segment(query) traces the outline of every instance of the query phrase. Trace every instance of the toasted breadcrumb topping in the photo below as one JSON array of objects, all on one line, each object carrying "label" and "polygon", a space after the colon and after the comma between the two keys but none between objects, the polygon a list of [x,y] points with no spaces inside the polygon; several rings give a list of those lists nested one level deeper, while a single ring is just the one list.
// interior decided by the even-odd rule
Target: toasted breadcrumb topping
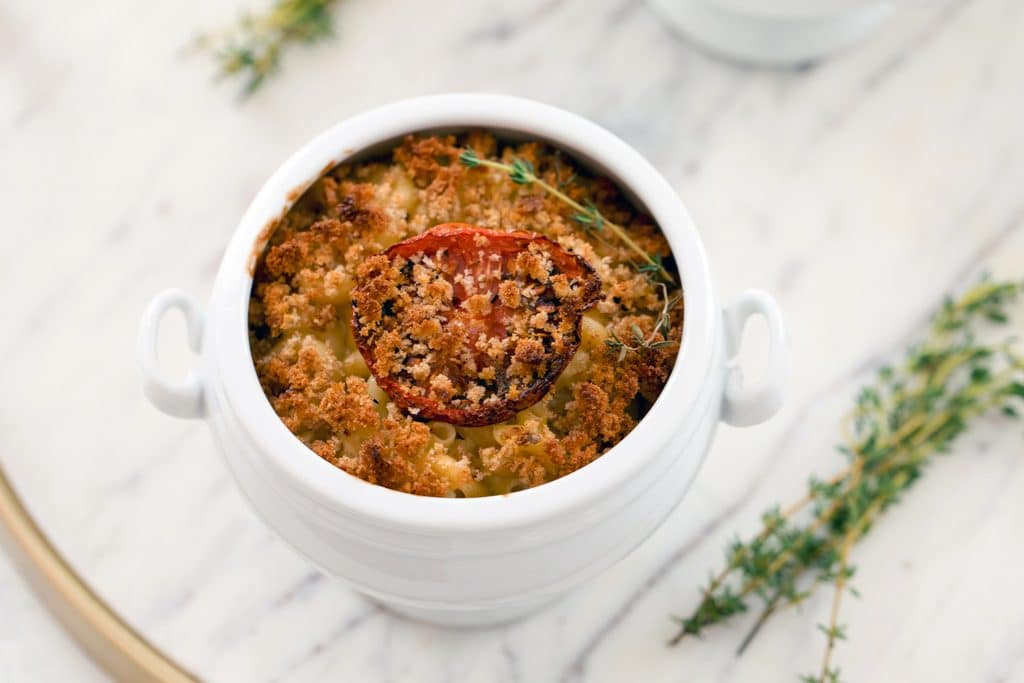
[{"label": "toasted breadcrumb topping", "polygon": [[[650,218],[634,210],[610,180],[589,176],[563,153],[540,143],[501,144],[488,133],[474,132],[457,136],[408,137],[386,157],[335,167],[318,179],[280,220],[258,258],[249,309],[250,342],[257,373],[269,401],[286,426],[324,460],[371,483],[425,496],[474,496],[508,492],[552,481],[588,464],[630,432],[662,390],[676,358],[677,344],[631,352],[622,357],[603,343],[612,334],[628,340],[637,328],[646,336],[655,331],[662,304],[658,287],[637,266],[635,255],[611,236],[585,231],[563,204],[534,187],[513,184],[502,171],[483,167],[468,169],[458,163],[459,151],[470,146],[483,157],[531,162],[539,176],[580,202],[591,200],[605,217],[623,226],[644,250],[674,268],[667,242]],[[582,280],[553,267],[550,250],[525,248],[512,261],[490,261],[486,233],[466,245],[485,253],[479,268],[446,270],[438,250],[393,258],[381,253],[442,223],[464,223],[504,233],[535,232],[589,265],[601,283],[589,309],[571,307]],[[431,399],[467,410],[519,401],[557,358],[551,351],[561,343],[568,359],[539,399],[533,397],[496,425],[476,426],[435,419],[413,405],[404,411],[377,380],[357,346],[352,298],[358,280],[358,299],[377,303],[378,315],[394,317],[399,291],[411,296],[400,326],[375,326],[372,360],[376,374],[401,379]],[[655,333],[657,339],[680,340],[684,307],[671,309],[667,334]],[[513,334],[489,326],[497,318],[512,320]],[[475,329],[452,334],[453,319]],[[481,272],[503,272],[503,277],[481,277]],[[359,315],[376,315],[357,303]]]}]

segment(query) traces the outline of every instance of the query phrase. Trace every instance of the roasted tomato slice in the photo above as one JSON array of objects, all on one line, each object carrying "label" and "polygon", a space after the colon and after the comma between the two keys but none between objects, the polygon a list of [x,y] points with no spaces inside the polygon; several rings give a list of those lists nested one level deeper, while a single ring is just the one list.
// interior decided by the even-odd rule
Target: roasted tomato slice
[{"label": "roasted tomato slice", "polygon": [[367,260],[359,269],[353,296],[355,341],[378,384],[401,409],[412,416],[466,426],[481,426],[501,422],[541,399],[579,347],[581,314],[598,300],[601,282],[589,263],[545,237],[527,232],[504,232],[449,222],[406,240]]}]

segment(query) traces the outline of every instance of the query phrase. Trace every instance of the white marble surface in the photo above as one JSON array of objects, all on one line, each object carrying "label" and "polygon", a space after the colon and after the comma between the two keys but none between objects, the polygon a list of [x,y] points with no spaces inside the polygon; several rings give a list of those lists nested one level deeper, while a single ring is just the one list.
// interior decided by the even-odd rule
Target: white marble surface
[{"label": "white marble surface", "polygon": [[[839,463],[832,450],[838,418],[869,367],[900,349],[944,291],[967,283],[984,264],[1000,275],[1024,274],[1024,5],[1018,0],[930,3],[901,11],[875,40],[834,61],[788,74],[753,70],[717,62],[692,49],[639,1],[548,0],[444,2],[343,0],[336,42],[288,55],[285,76],[243,107],[210,80],[207,60],[182,58],[178,48],[196,29],[230,20],[239,2],[21,2],[0,5],[0,197],[5,208],[0,268],[4,334],[0,338],[0,456],[32,509],[72,562],[120,612],[184,664],[208,681],[788,681],[817,665],[822,642],[813,625],[825,617],[831,596],[823,592],[798,613],[782,614],[739,660],[732,653],[750,620],[715,629],[703,641],[668,650],[669,616],[694,606],[696,590],[733,532],[751,530],[764,506],[797,493],[809,471],[828,472]],[[299,143],[344,116],[400,96],[455,90],[490,90],[535,97],[587,115],[621,135],[652,160],[682,195],[699,223],[724,297],[756,284],[776,293],[788,315],[796,358],[793,392],[781,416],[750,430],[723,429],[691,493],[670,520],[632,556],[554,608],[526,622],[487,632],[448,632],[396,619],[322,577],[257,522],[233,487],[202,423],[169,420],[144,403],[132,356],[136,321],[149,296],[170,285],[207,295],[224,243],[259,184]],[[1021,427],[990,421],[962,441],[856,550],[862,599],[846,605],[851,641],[838,649],[837,661],[854,681],[1024,682],[1024,607],[1019,578],[1024,556],[1024,445]],[[11,683],[104,680],[46,616],[5,561],[0,558],[0,682]]]}]

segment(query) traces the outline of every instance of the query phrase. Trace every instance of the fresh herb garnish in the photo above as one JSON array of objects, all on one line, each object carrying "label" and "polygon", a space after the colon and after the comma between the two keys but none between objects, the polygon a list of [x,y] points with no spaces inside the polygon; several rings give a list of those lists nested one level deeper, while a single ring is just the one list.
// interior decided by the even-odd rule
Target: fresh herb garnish
[{"label": "fresh herb garnish", "polygon": [[[612,330],[610,339],[606,339],[605,343],[609,348],[619,350],[619,362],[623,361],[629,352],[639,352],[645,349],[653,350],[675,345],[677,341],[668,339],[671,324],[669,314],[672,308],[683,299],[680,294],[669,297],[667,288],[664,283],[658,283],[661,290],[663,305],[659,315],[650,334],[645,337],[641,329],[635,324],[631,326],[631,343],[621,340]],[[662,339],[658,339],[660,335]]]},{"label": "fresh herb garnish", "polygon": [[[560,190],[561,180],[558,188],[537,177],[534,167],[528,161],[517,159],[510,164],[482,158],[471,148],[466,148],[459,156],[460,163],[469,168],[481,166],[505,171],[514,183],[522,185],[535,184],[570,207],[575,211],[573,218],[591,233],[600,236],[609,231],[643,259],[644,263],[658,273],[665,282],[674,283],[674,279],[664,266],[660,258],[653,257],[649,254],[632,239],[624,228],[606,219],[592,202],[579,203]],[[562,172],[559,166],[558,175]]]},{"label": "fresh herb garnish", "polygon": [[873,523],[922,475],[931,455],[946,452],[954,440],[981,414],[996,410],[1015,418],[1024,395],[1024,359],[1012,350],[1013,339],[990,345],[976,340],[975,328],[983,319],[1000,325],[1008,320],[1006,307],[1024,288],[1024,283],[982,281],[955,301],[948,298],[932,321],[925,339],[911,347],[903,363],[881,369],[875,382],[861,390],[844,426],[845,442],[839,449],[850,465],[827,481],[811,477],[806,495],[788,508],[773,507],[763,515],[761,531],[747,542],[736,540],[727,547],[725,567],[701,591],[701,601],[689,617],[679,619],[680,628],[671,645],[690,635],[700,635],[709,627],[747,610],[755,597],[761,604],[761,614],[740,646],[741,653],[768,619],[784,608],[802,603],[822,584],[833,583],[835,590],[828,623],[818,627],[827,637],[821,665],[817,672],[800,678],[805,683],[839,683],[841,671],[831,663],[836,641],[846,639],[846,627],[839,623],[841,601],[855,570],[847,561],[852,546],[867,533]]},{"label": "fresh herb garnish", "polygon": [[245,81],[242,91],[243,97],[250,95],[261,87],[269,76],[279,68],[281,55],[285,47],[293,43],[311,43],[332,35],[331,7],[336,0],[277,0],[271,9],[264,14],[244,14],[235,27],[225,32],[200,36],[195,43],[198,48],[212,50],[219,64],[219,72],[222,77],[241,76]]}]

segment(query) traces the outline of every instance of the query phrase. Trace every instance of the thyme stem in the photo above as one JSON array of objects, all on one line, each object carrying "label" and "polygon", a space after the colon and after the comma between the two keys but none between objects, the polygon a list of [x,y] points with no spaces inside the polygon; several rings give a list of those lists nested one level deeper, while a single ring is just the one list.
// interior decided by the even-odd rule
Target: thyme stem
[{"label": "thyme stem", "polygon": [[599,230],[606,227],[614,233],[622,242],[643,259],[648,267],[657,271],[666,282],[675,284],[675,280],[658,259],[654,258],[635,242],[625,229],[603,217],[594,205],[586,206],[578,202],[565,193],[558,187],[553,186],[537,176],[530,164],[520,161],[509,164],[479,157],[473,149],[465,149],[460,156],[460,162],[470,168],[481,166],[506,172],[517,184],[535,184],[545,191],[576,211],[576,220],[592,226]]},{"label": "thyme stem", "polygon": [[[839,560],[839,568],[837,572],[835,591],[827,634],[827,642],[821,672],[819,677],[823,682],[830,673],[829,666],[836,639],[842,636],[838,623],[839,609],[847,578],[847,563],[850,547],[862,527],[859,525],[845,534],[841,548]],[[858,454],[851,479],[854,485],[859,482],[863,468],[863,458]]]},{"label": "thyme stem", "polygon": [[782,590],[777,590],[764,608],[753,626],[748,632],[739,645],[736,652],[737,658],[743,654],[769,618],[775,611],[778,607],[779,602],[783,596]]}]

